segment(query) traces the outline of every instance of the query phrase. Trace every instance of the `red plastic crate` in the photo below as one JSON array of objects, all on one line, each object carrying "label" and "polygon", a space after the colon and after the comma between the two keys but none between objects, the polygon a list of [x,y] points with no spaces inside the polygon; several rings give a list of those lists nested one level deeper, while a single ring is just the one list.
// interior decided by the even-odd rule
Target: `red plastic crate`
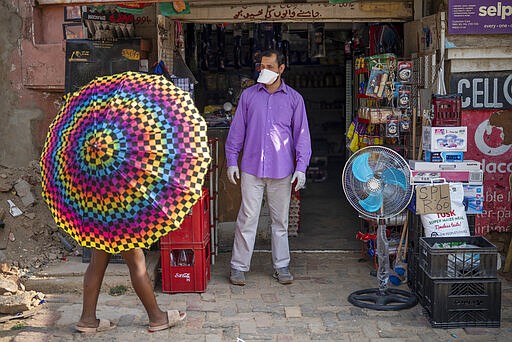
[{"label": "red plastic crate", "polygon": [[164,236],[160,240],[160,245],[166,245],[178,243],[202,243],[207,240],[209,240],[210,234],[210,206],[209,193],[207,188],[203,188],[201,197],[198,201],[192,208],[188,215],[184,219],[179,229],[171,232]]},{"label": "red plastic crate", "polygon": [[443,126],[454,127],[461,126],[461,95],[432,95],[432,111],[433,117],[432,126],[439,127],[445,127]]},{"label": "red plastic crate", "polygon": [[[211,258],[210,247],[210,242],[203,244],[180,244],[175,247],[167,246],[161,246],[162,287],[162,292],[167,293],[183,293],[206,292],[207,284],[210,279],[210,262]],[[171,264],[171,253],[179,254],[180,250],[187,250],[193,252],[193,259],[190,266],[180,266]]]}]

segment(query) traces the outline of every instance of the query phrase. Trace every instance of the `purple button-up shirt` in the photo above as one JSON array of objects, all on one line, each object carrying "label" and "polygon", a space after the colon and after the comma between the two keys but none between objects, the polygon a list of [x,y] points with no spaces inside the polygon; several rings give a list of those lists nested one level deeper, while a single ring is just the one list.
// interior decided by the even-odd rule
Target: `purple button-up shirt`
[{"label": "purple button-up shirt", "polygon": [[243,150],[241,162],[241,171],[262,178],[270,178],[279,179],[287,177],[295,171],[305,172],[311,156],[311,141],[304,101],[301,95],[282,81],[281,87],[271,95],[263,84],[257,84],[243,91],[238,104],[237,109],[230,128],[225,147],[227,166],[237,166],[239,154]]}]

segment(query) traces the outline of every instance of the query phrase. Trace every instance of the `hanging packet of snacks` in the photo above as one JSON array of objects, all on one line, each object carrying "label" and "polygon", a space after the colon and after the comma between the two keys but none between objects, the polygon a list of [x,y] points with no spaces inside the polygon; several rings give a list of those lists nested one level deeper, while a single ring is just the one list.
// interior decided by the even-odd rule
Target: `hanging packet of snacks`
[{"label": "hanging packet of snacks", "polygon": [[351,123],[348,130],[346,135],[348,139],[352,139],[352,138],[354,134],[357,122],[357,118],[354,118]]},{"label": "hanging packet of snacks", "polygon": [[348,147],[350,151],[355,152],[360,149],[361,134],[366,131],[366,125],[362,123],[356,118],[354,118],[351,125],[351,128],[353,123],[353,129],[349,129],[349,134],[347,134],[348,139],[350,139],[350,142],[348,143]]}]

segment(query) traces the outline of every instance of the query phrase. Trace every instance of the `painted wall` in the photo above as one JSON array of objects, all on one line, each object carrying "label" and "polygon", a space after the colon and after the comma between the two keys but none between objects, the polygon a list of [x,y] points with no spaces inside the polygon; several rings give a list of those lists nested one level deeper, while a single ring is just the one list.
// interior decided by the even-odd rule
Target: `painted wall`
[{"label": "painted wall", "polygon": [[[45,139],[47,127],[58,110],[64,84],[64,52],[62,46],[62,30],[63,12],[62,8],[56,7],[46,9],[38,15],[44,14],[46,25],[41,21],[33,21],[34,11],[30,0],[9,0],[0,2],[0,53],[3,62],[0,66],[0,90],[2,95],[0,99],[0,165],[12,167],[26,167],[30,161],[38,159]],[[56,26],[60,28],[56,34]]]},{"label": "painted wall", "polygon": [[[38,160],[44,144],[49,125],[59,110],[64,92],[65,68],[65,42],[63,32],[64,6],[34,7],[34,0],[2,0],[0,4],[0,55],[2,62],[0,66],[0,124],[0,165],[11,167],[23,167],[33,160]],[[156,59],[156,21],[155,6],[150,6],[140,15],[136,15],[136,36],[151,38],[153,48],[149,55],[151,65]]]},{"label": "painted wall", "polygon": [[492,231],[504,232],[510,230],[512,213],[512,194],[509,184],[509,179],[512,175],[512,110],[463,110],[462,124],[468,128],[468,150],[465,154],[465,159],[480,161],[484,170],[484,213],[475,216],[475,235],[485,235]]},{"label": "painted wall", "polygon": [[[509,177],[512,177],[512,71],[476,71],[478,72],[451,73],[449,77],[449,88],[452,93],[459,93],[462,97],[462,125],[468,126],[468,150],[465,154],[465,159],[481,161],[484,172],[484,213],[475,216],[475,235],[485,235],[492,231],[502,232],[510,230],[510,220],[512,216],[512,192],[509,183]],[[495,69],[499,70],[497,63]],[[484,61],[485,57],[479,60]]]},{"label": "painted wall", "polygon": [[[475,216],[475,235],[485,235],[493,231],[502,232],[511,230],[512,203],[509,179],[512,175],[512,66],[510,56],[510,41],[512,35],[449,35],[447,39],[447,84],[449,93],[459,93],[462,97],[462,125],[468,127],[468,150],[465,154],[465,159],[481,161],[484,172],[484,213]],[[503,41],[508,41],[504,46],[499,44]]]}]

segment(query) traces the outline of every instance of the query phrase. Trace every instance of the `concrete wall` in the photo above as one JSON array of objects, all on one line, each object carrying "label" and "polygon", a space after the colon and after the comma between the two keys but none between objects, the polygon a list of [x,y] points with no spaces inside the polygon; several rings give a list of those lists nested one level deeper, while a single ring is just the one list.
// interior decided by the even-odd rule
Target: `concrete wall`
[{"label": "concrete wall", "polygon": [[[64,8],[60,6],[35,7],[35,0],[1,0],[0,5],[0,55],[2,62],[0,66],[0,124],[0,165],[11,167],[23,167],[33,160],[38,160],[41,153],[49,126],[61,106],[65,79],[65,42],[63,34]],[[151,39],[153,48],[149,55],[149,66],[153,64],[157,59],[156,38],[156,6],[147,7],[139,19],[136,15],[136,36]]]},{"label": "concrete wall", "polygon": [[[23,167],[28,165],[29,161],[38,159],[43,146],[49,124],[57,112],[63,92],[64,80],[64,53],[62,42],[62,30],[63,12],[62,7],[46,8],[43,13],[37,13],[46,20],[37,22],[33,20],[34,11],[31,0],[8,0],[0,2],[0,54],[2,61],[0,65],[0,91],[2,95],[0,99],[0,165],[12,167]],[[33,34],[38,31],[38,35]]]}]

